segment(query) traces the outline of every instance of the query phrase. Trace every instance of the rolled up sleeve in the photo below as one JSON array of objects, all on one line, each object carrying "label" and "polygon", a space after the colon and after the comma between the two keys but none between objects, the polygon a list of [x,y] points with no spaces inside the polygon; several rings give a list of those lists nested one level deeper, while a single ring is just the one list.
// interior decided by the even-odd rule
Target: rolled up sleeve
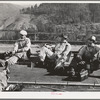
[{"label": "rolled up sleeve", "polygon": [[18,45],[17,41],[14,45],[14,50],[16,53],[18,49]]}]

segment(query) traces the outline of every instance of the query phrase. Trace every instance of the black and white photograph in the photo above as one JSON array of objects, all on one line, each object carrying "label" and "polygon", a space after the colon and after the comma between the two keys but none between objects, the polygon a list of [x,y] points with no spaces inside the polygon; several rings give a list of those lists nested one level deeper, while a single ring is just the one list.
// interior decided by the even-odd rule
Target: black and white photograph
[{"label": "black and white photograph", "polygon": [[51,96],[59,96],[64,94],[62,93],[71,92],[100,92],[100,2],[75,2],[54,1],[56,2],[48,1],[4,1],[6,2],[0,1],[0,92],[3,93],[18,92],[16,93],[31,92],[40,93],[44,92],[47,93],[49,92]]}]

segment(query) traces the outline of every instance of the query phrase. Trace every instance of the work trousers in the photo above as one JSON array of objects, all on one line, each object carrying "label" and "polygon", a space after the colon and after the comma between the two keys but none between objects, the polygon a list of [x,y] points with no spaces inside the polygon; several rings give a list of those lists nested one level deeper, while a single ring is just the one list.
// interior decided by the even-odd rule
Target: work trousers
[{"label": "work trousers", "polygon": [[52,60],[55,59],[57,60],[55,60],[57,65],[61,62],[65,62],[67,58],[67,55],[66,57],[61,55],[61,57],[60,57],[56,54],[50,49],[48,49],[48,48],[44,46],[44,47],[41,48],[39,56],[41,61],[44,61],[46,57],[47,57]]},{"label": "work trousers", "polygon": [[26,53],[27,52],[20,52],[22,53],[17,53],[8,59],[5,61],[7,61],[9,65],[14,65],[16,63],[18,63],[16,62],[20,59],[28,59]]}]

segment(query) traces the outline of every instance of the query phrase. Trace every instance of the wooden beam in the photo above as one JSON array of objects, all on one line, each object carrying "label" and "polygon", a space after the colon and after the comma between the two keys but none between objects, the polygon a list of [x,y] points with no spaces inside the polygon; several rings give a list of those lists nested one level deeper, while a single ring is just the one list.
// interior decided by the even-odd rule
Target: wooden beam
[{"label": "wooden beam", "polygon": [[100,84],[91,83],[87,83],[77,82],[70,82],[66,81],[66,83],[61,83],[57,82],[59,83],[47,82],[38,82],[36,81],[32,82],[28,82],[14,81],[8,81],[8,84],[20,84],[33,85],[61,85],[65,86],[63,85],[68,86],[89,86],[100,87]]}]

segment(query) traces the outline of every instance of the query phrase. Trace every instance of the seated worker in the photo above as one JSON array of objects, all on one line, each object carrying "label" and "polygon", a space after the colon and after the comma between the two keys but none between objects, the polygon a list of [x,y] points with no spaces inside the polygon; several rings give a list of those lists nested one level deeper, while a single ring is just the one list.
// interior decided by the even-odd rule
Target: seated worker
[{"label": "seated worker", "polygon": [[3,65],[6,67],[4,68],[9,70],[8,67],[9,66],[14,64],[17,63],[18,60],[21,59],[25,59],[27,57],[27,53],[30,49],[31,47],[31,43],[30,39],[25,36],[27,36],[27,32],[25,30],[21,30],[20,33],[20,39],[17,40],[14,46],[14,50],[12,52],[12,56],[9,58],[4,62],[3,61]]},{"label": "seated worker", "polygon": [[68,42],[67,39],[68,41],[68,37],[65,35],[63,34],[59,36],[60,40],[60,44],[59,42],[55,47],[54,45],[54,49],[52,52],[52,49],[51,49],[46,46],[44,46],[41,48],[39,56],[41,61],[44,62],[46,57],[50,59],[48,60],[54,60],[55,64],[54,68],[52,68],[56,70],[62,68],[63,63],[66,61],[67,57],[67,56],[71,50],[71,46]]},{"label": "seated worker", "polygon": [[99,65],[99,63],[97,59],[93,59],[95,58],[95,54],[100,50],[100,48],[95,45],[96,39],[96,37],[95,36],[91,36],[88,40],[87,42],[87,46],[86,44],[82,49],[81,48],[77,56],[77,63],[78,61],[77,70],[80,71],[82,70],[80,69],[84,69],[88,70],[89,75],[91,73],[96,69],[99,69],[97,68]]}]

